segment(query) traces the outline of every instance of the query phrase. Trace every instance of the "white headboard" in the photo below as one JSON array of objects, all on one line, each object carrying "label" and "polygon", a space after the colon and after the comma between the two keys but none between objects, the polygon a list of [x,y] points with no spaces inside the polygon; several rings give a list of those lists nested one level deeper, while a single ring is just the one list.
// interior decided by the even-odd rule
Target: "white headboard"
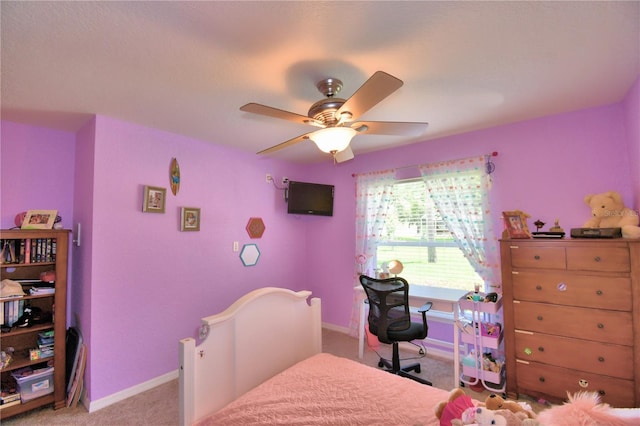
[{"label": "white headboard", "polygon": [[179,343],[180,353],[179,386],[180,408],[180,425],[189,425],[207,415],[215,412],[260,383],[300,361],[322,351],[321,299],[313,298],[307,303],[310,291],[296,292],[282,288],[268,287],[255,290],[240,298],[224,311],[218,314],[202,318],[201,335],[207,335],[198,347],[193,338],[182,339]]}]

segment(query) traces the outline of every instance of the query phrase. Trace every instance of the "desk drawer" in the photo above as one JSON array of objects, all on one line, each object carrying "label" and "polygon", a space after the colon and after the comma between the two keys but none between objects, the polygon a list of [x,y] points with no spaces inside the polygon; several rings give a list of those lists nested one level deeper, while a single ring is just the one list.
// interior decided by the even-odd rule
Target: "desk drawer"
[{"label": "desk drawer", "polygon": [[516,244],[510,245],[512,264],[513,268],[532,268],[555,269],[566,269],[565,249],[562,247],[530,247],[520,246]]},{"label": "desk drawer", "polygon": [[514,311],[514,325],[515,329],[530,331],[553,335],[579,338],[583,339],[632,346],[633,340],[632,313],[626,312],[583,308],[527,302],[514,301],[513,305]]},{"label": "desk drawer", "polygon": [[630,272],[630,258],[628,249],[625,247],[568,247],[566,252],[567,260],[567,268],[571,270],[599,271],[606,272]]},{"label": "desk drawer", "polygon": [[594,391],[599,393],[603,402],[619,408],[634,406],[634,387],[632,381],[614,378],[602,375],[598,375],[580,371],[531,362],[525,363],[518,361],[516,365],[517,382],[518,392],[527,393],[527,390],[566,400],[568,392],[573,394],[580,391]]},{"label": "desk drawer", "polygon": [[612,277],[588,275],[564,272],[546,272],[512,271],[513,298],[517,300],[551,303],[563,305],[627,311],[632,310],[632,302],[631,281],[629,277]]},{"label": "desk drawer", "polygon": [[554,336],[538,333],[524,332],[515,330],[515,351],[516,357],[522,360],[538,362],[568,368],[630,380],[633,380],[633,348],[629,346],[617,345],[565,337]]}]

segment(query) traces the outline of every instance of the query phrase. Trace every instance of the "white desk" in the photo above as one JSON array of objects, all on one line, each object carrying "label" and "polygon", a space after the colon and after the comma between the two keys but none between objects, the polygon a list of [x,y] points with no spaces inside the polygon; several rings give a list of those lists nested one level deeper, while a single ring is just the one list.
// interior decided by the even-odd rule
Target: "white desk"
[{"label": "white desk", "polygon": [[[441,288],[418,285],[409,286],[409,292],[410,303],[411,307],[419,308],[427,302],[432,302],[432,308],[427,314],[428,318],[430,312],[435,311],[446,313],[452,313],[452,317],[444,316],[434,316],[430,319],[440,322],[452,324],[453,328],[454,376],[454,388],[458,386],[460,377],[459,335],[456,323],[459,317],[458,300],[467,294],[467,290]],[[365,305],[366,298],[362,286],[357,286],[356,289],[362,292],[364,299],[360,306],[358,330],[359,348],[359,358],[363,358],[364,354],[364,347],[365,333],[364,329],[366,312]]]}]

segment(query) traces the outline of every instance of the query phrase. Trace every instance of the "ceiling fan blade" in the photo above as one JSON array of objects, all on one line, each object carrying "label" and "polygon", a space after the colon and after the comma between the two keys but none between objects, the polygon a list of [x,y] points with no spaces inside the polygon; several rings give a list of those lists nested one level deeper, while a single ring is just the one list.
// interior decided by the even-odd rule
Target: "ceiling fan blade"
[{"label": "ceiling fan blade", "polygon": [[377,71],[344,103],[336,113],[336,118],[341,119],[343,113],[350,113],[350,118],[347,114],[347,120],[350,121],[355,119],[363,114],[394,92],[400,88],[403,84],[402,80],[382,71]]},{"label": "ceiling fan blade", "polygon": [[350,146],[346,146],[348,147],[343,150],[338,152],[334,155],[335,162],[340,163],[353,159],[354,157],[353,151],[351,150]]},{"label": "ceiling fan blade", "polygon": [[291,146],[309,139],[309,134],[314,132],[309,132],[286,141],[279,144],[263,150],[256,153],[259,154],[267,154],[272,153],[284,148]]},{"label": "ceiling fan blade", "polygon": [[295,113],[264,105],[255,103],[249,103],[240,107],[241,111],[253,113],[268,116],[275,118],[291,121],[307,125],[312,125],[318,127],[325,127],[323,124],[309,117]]},{"label": "ceiling fan blade", "polygon": [[396,122],[374,121],[359,121],[349,125],[359,133],[386,135],[413,136],[418,136],[424,133],[428,127],[428,123],[424,122]]}]

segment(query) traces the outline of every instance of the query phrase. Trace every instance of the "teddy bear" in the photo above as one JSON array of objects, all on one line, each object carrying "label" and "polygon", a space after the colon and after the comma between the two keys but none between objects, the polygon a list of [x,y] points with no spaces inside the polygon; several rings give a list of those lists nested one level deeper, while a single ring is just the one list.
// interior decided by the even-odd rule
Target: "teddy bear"
[{"label": "teddy bear", "polygon": [[624,206],[621,194],[615,191],[608,191],[608,192],[597,194],[590,194],[585,197],[584,202],[591,208],[592,218],[585,222],[583,228],[621,228],[623,238],[640,238],[640,218],[638,212],[632,210]]},{"label": "teddy bear", "polygon": [[534,419],[528,418],[525,413],[521,412],[515,413],[505,409],[495,410],[491,410],[486,407],[468,408],[462,415],[461,419],[455,419],[451,420],[451,426],[475,425],[480,426],[541,426],[541,423]]},{"label": "teddy bear", "polygon": [[522,413],[526,414],[526,417],[532,419],[536,417],[536,414],[531,410],[526,408],[521,404],[515,401],[507,400],[496,394],[490,394],[485,400],[485,407],[491,410],[507,410],[517,414],[518,413]]}]

